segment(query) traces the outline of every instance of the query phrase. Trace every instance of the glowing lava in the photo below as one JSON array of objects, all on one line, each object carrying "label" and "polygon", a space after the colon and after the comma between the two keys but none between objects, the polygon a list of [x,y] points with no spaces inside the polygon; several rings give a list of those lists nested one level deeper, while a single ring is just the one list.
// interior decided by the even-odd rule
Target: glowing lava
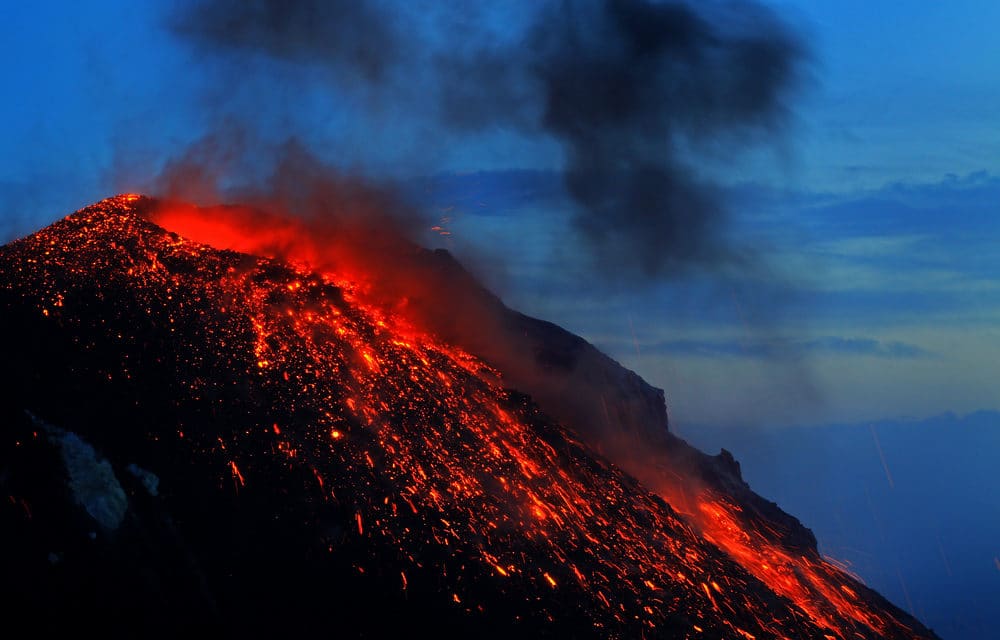
[{"label": "glowing lava", "polygon": [[[373,292],[379,290],[378,256],[338,251],[337,234],[311,235],[297,222],[243,209],[154,208],[152,200],[121,195],[94,205],[39,233],[0,249],[0,269],[15,275],[0,287],[36,310],[38,321],[82,333],[79,310],[104,304],[131,311],[86,327],[100,338],[76,338],[84,354],[120,345],[121,358],[96,360],[95,373],[133,385],[140,397],[149,382],[142,358],[154,336],[169,348],[171,384],[176,384],[176,417],[167,434],[150,434],[150,441],[215,465],[221,490],[252,497],[256,484],[276,462],[289,473],[305,472],[316,500],[315,508],[343,515],[337,530],[371,552],[353,561],[359,575],[387,575],[400,592],[431,587],[441,600],[476,617],[504,605],[514,620],[530,617],[552,624],[581,619],[597,636],[614,637],[811,638],[925,637],[873,603],[864,587],[832,565],[787,551],[767,532],[748,527],[739,506],[705,490],[685,517],[578,442],[570,433],[541,414],[528,397],[503,387],[502,376],[474,356],[430,336]],[[254,408],[214,440],[199,436],[231,397]],[[139,214],[153,210],[155,220],[175,233],[166,233]]]}]

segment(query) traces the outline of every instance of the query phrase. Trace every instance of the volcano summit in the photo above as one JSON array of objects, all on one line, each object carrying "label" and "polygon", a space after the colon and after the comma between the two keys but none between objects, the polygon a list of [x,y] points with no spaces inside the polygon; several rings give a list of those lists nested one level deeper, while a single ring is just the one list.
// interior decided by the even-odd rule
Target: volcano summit
[{"label": "volcano summit", "polygon": [[935,638],[933,633],[819,555],[811,532],[747,488],[731,455],[704,456],[669,433],[661,394],[572,334],[508,310],[444,254],[416,251],[426,277],[457,287],[455,296],[476,296],[517,339],[507,350],[476,341],[475,329],[450,328],[422,310],[419,290],[405,310],[384,300],[385,289],[352,271],[336,272],[208,244],[164,228],[163,203],[129,194],[99,202],[0,250],[0,384],[1,607],[33,629],[98,629],[117,635],[171,635],[192,631],[257,636],[278,633],[363,637],[394,635],[665,638]]}]

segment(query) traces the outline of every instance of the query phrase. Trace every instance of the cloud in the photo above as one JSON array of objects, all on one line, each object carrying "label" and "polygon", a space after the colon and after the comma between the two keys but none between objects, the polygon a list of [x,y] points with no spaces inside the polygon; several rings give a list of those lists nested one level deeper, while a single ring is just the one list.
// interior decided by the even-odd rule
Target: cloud
[{"label": "cloud", "polygon": [[[912,359],[935,357],[932,353],[916,345],[898,341],[885,341],[872,338],[826,336],[812,339],[795,341],[710,339],[685,339],[664,341],[650,344],[639,344],[640,352],[644,354],[669,355],[685,357],[710,358],[747,358],[785,361],[799,359],[808,355],[833,355],[867,357],[886,359]],[[623,344],[607,348],[622,352],[628,346]]]},{"label": "cloud", "polygon": [[931,353],[916,345],[898,341],[885,341],[869,338],[847,338],[832,336],[828,336],[801,343],[801,347],[807,352],[844,354],[895,359],[906,359],[930,357]]}]

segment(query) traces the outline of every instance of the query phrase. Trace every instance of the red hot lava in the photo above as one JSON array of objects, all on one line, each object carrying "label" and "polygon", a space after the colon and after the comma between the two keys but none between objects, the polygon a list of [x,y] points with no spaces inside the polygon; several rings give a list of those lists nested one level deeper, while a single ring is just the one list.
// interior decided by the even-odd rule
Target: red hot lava
[{"label": "red hot lava", "polygon": [[[438,573],[449,587],[448,599],[473,614],[491,606],[472,585],[489,582],[497,597],[514,598],[554,622],[569,614],[588,620],[593,629],[615,636],[651,632],[677,637],[830,638],[931,637],[887,609],[853,578],[817,557],[793,553],[775,541],[775,534],[747,523],[739,505],[704,489],[690,507],[682,487],[658,487],[666,502],[599,457],[537,411],[531,401],[504,388],[502,375],[472,354],[443,342],[406,313],[406,301],[385,299],[407,281],[379,256],[358,249],[351,235],[244,208],[157,207],[152,200],[130,195],[106,200],[5,249],[44,257],[19,267],[18,291],[35,302],[42,317],[69,318],[64,299],[79,299],[80,287],[126,287],[153,317],[167,317],[171,326],[197,326],[206,343],[190,345],[190,358],[200,358],[205,350],[229,350],[246,358],[244,376],[299,419],[255,425],[216,442],[202,443],[180,424],[175,437],[192,446],[192,455],[217,457],[233,491],[251,491],[261,460],[249,452],[261,432],[273,440],[273,455],[291,467],[308,469],[325,501],[352,512],[351,535],[396,550],[400,590],[421,574]],[[183,381],[193,402],[212,395],[211,383],[200,377]],[[412,250],[403,242],[392,242],[393,257]],[[173,233],[166,233],[140,218],[140,211]],[[110,377],[131,375],[124,363]],[[251,258],[218,249],[229,249],[266,258]]]},{"label": "red hot lava", "polygon": [[[694,511],[683,514],[711,542],[718,546],[750,573],[766,584],[776,593],[788,598],[819,626],[832,630],[855,625],[880,633],[907,631],[906,627],[891,616],[873,609],[858,595],[857,579],[821,558],[794,552],[775,542],[774,532],[760,531],[755,524],[740,518],[741,507],[707,489],[699,489],[694,500]],[[160,207],[152,217],[160,225],[196,242],[251,254],[282,258],[319,270],[334,281],[346,282],[362,292],[371,292],[373,283],[390,279],[398,283],[399,275],[393,261],[410,249],[402,242],[394,242],[387,260],[373,264],[371,253],[358,246],[356,233],[338,235],[332,228],[305,222],[290,216],[280,216],[240,207],[219,208],[209,211],[188,206]],[[661,486],[657,489],[674,507],[689,503],[689,496],[681,497],[682,486]],[[541,508],[535,507],[533,511],[541,520],[546,517]],[[372,365],[371,357],[366,355],[366,363]],[[416,295],[427,295],[423,288]]]}]

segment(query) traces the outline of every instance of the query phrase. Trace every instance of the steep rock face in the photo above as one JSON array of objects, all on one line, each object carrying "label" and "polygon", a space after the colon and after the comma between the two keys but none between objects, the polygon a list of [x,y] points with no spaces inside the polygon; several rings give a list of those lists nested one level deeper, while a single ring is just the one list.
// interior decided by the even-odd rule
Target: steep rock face
[{"label": "steep rock face", "polygon": [[[481,360],[437,338],[402,325],[344,285],[276,261],[200,246],[163,230],[137,215],[153,202],[123,195],[92,206],[24,240],[0,248],[0,389],[0,489],[5,497],[0,518],[7,541],[0,552],[2,600],[43,631],[54,627],[103,628],[117,633],[174,633],[192,628],[254,634],[329,629],[339,635],[378,637],[416,629],[446,634],[619,637],[934,637],[926,629],[844,574],[829,574],[845,601],[811,605],[782,594],[746,568],[748,560],[695,527],[660,498],[596,454]],[[734,532],[750,505],[730,497],[698,504]],[[544,340],[543,366],[591,348],[572,336]],[[609,394],[648,393],[636,377],[612,369]],[[705,474],[739,478],[726,460],[707,458]]]},{"label": "steep rock face", "polygon": [[[530,394],[544,411],[575,432],[584,442],[679,507],[697,501],[698,493],[707,488],[747,508],[740,516],[750,526],[767,529],[793,553],[808,553],[818,557],[815,535],[796,519],[751,490],[742,478],[738,462],[726,451],[711,457],[670,433],[664,391],[654,387],[583,339],[550,322],[526,316],[505,306],[501,300],[480,285],[447,251],[425,251],[416,268],[425,271],[421,277],[452,293],[463,313],[441,313],[433,301],[411,300],[422,323],[449,343],[455,344],[485,360],[502,373],[506,384]],[[470,315],[476,322],[465,321]]]}]

